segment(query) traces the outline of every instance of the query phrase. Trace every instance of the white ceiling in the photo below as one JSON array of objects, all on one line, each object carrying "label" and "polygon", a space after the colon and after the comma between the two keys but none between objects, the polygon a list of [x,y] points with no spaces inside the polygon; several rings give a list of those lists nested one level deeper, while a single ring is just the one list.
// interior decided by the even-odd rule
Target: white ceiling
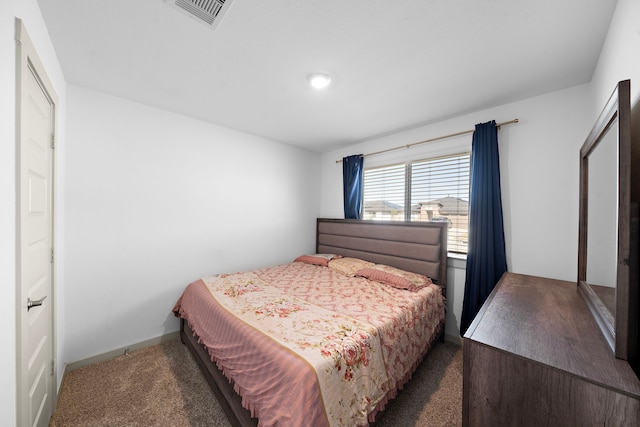
[{"label": "white ceiling", "polygon": [[[235,0],[214,31],[161,0],[38,0],[67,82],[314,151],[325,152],[374,137],[590,81],[616,2],[599,0],[411,0],[384,1],[368,0]],[[305,80],[314,70],[331,74],[334,83],[324,92],[313,91]]]}]

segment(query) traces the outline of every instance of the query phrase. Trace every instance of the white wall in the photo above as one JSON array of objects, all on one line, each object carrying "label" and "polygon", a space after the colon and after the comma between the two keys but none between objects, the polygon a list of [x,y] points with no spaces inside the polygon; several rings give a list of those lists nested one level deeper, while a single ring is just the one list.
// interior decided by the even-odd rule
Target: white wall
[{"label": "white wall", "polygon": [[[628,78],[632,79],[632,105],[634,109],[634,135],[640,138],[640,27],[640,3],[636,0],[619,0],[618,4],[591,83],[537,97],[379,138],[341,150],[323,154],[322,162],[321,216],[342,217],[341,166],[334,161],[349,154],[372,152],[472,128],[474,124],[494,119],[499,122],[518,117],[521,123],[504,127],[499,133],[502,190],[508,265],[508,271],[574,281],[577,275],[578,173],[578,151],[617,82]],[[366,159],[365,167],[454,152],[470,146],[471,136],[456,138]],[[450,264],[449,273],[447,333],[457,336],[464,292],[464,264],[454,260]]]},{"label": "white wall", "polygon": [[241,270],[290,261],[300,254],[313,251],[315,242],[315,221],[319,208],[319,155],[261,138],[70,85],[68,91],[67,222],[66,362],[72,362],[178,330],[178,321],[170,311],[185,286],[203,275]]},{"label": "white wall", "polygon": [[[0,323],[0,340],[3,346],[0,355],[0,412],[3,425],[14,425],[16,418],[16,300],[15,205],[16,198],[15,161],[15,61],[14,22],[16,17],[21,18],[34,45],[58,96],[58,113],[56,126],[58,135],[57,166],[56,178],[58,185],[56,201],[57,207],[56,215],[57,243],[61,248],[64,241],[63,219],[65,126],[64,116],[66,99],[64,78],[37,4],[36,0],[11,0],[0,2],[0,95],[0,176],[0,198],[3,202],[0,208]],[[64,315],[64,305],[60,297],[64,290],[64,268],[58,268],[55,275],[56,291],[55,298],[58,302],[56,330],[58,342],[58,361],[63,348],[64,338],[64,331],[61,326]],[[59,260],[64,259],[64,252],[58,251]]]},{"label": "white wall", "polygon": [[593,120],[597,117],[611,94],[617,82],[626,79],[631,79],[631,107],[637,106],[640,102],[640,2],[636,0],[618,0],[617,6],[612,19],[607,38],[605,42],[591,82],[594,97],[593,112]]},{"label": "white wall", "polygon": [[[501,164],[501,181],[508,269],[514,272],[575,281],[577,269],[578,171],[578,151],[591,125],[589,102],[590,96],[587,84],[576,87],[513,103],[372,140],[349,148],[328,153],[322,156],[321,216],[337,217],[342,216],[341,164],[336,164],[335,160],[350,154],[373,152],[473,128],[475,124],[494,119],[499,122],[519,118],[519,123],[502,127],[498,135]],[[472,135],[448,139],[390,153],[365,158],[365,167],[466,151],[470,151]],[[447,303],[448,307],[447,334],[457,336],[464,292],[464,263],[453,260],[448,271]]]},{"label": "white wall", "polygon": [[[616,8],[592,81],[592,90],[594,102],[592,114],[594,121],[602,109],[618,81],[627,79],[631,79],[631,87],[632,127],[631,131],[632,139],[640,144],[640,19],[640,2],[636,0],[618,0]],[[631,178],[635,180],[640,179],[637,173]],[[631,161],[636,163],[640,162],[640,158],[635,158]],[[634,199],[639,195],[632,195]]]}]

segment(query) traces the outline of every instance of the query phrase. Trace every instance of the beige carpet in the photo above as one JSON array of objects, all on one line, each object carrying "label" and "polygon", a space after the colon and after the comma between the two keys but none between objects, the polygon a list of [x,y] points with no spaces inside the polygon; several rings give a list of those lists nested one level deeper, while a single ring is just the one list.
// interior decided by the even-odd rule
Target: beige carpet
[{"label": "beige carpet", "polygon": [[[54,427],[75,426],[89,427],[100,426],[226,426],[230,425],[214,396],[185,346],[177,339],[73,371],[66,375],[60,392],[57,407],[49,425]],[[376,425],[381,426],[461,426],[462,376],[462,349],[455,344],[436,344],[415,373],[413,378],[387,407],[383,416]]]}]

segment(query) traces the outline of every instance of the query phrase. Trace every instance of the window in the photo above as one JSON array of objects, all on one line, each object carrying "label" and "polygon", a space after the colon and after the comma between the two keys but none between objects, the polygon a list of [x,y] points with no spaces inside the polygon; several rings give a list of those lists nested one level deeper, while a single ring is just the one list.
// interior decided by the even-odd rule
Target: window
[{"label": "window", "polygon": [[364,171],[363,205],[364,205],[363,219],[371,220],[439,221],[448,223],[448,252],[467,253],[470,166],[470,152],[451,156],[421,160],[397,165],[368,169]]},{"label": "window", "polygon": [[363,219],[376,220],[405,220],[405,190],[406,164],[397,165],[367,170],[364,170],[363,187]]}]

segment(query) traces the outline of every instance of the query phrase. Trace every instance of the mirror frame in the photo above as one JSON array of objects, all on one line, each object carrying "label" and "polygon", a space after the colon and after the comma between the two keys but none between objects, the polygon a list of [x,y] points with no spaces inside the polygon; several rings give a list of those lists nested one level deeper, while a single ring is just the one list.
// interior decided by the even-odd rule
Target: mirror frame
[{"label": "mirror frame", "polygon": [[[578,287],[609,345],[617,358],[629,360],[630,336],[629,325],[632,317],[636,315],[630,304],[631,224],[631,129],[630,80],[618,82],[616,87],[580,150],[580,192],[578,258]],[[616,122],[618,135],[618,199],[617,236],[617,261],[616,274],[615,315],[610,312],[591,287],[587,280],[588,197],[589,181],[589,156]]]}]

